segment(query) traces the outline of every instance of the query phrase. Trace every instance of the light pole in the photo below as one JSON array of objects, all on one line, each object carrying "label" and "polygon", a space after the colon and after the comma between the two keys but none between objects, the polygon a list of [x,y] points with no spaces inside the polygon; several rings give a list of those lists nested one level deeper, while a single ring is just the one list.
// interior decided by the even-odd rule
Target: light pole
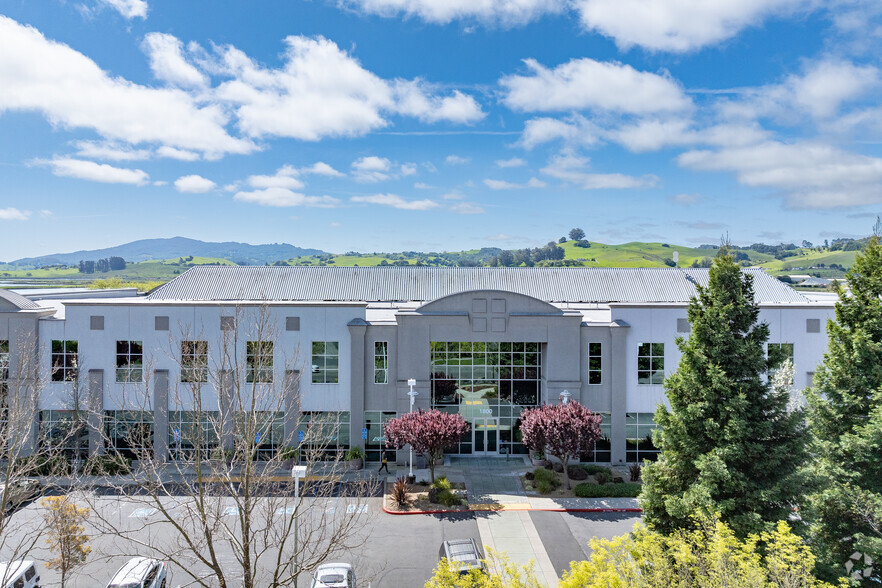
[{"label": "light pole", "polygon": [[563,390],[560,394],[559,396],[561,400],[564,405],[568,403],[568,401],[572,394],[567,390]]},{"label": "light pole", "polygon": [[[409,388],[408,395],[410,399],[410,408],[409,412],[412,413],[414,404],[415,398],[418,394],[414,388],[416,384],[416,380],[410,377],[407,381]],[[412,451],[412,444],[409,449],[409,477],[413,477],[412,461],[412,457],[413,449]]]},{"label": "light pole", "polygon": [[[293,465],[291,474],[295,482],[295,513],[299,507],[299,483],[301,478],[305,478],[306,474],[307,466],[297,465]],[[298,522],[295,514],[294,527],[294,552],[293,556],[294,560],[294,566],[295,574],[299,574],[298,561]]]}]

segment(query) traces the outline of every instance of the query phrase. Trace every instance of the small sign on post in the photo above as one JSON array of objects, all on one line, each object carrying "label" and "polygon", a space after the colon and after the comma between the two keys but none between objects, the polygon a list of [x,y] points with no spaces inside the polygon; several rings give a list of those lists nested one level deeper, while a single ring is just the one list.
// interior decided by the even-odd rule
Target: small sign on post
[{"label": "small sign on post", "polygon": [[301,443],[303,442],[304,438],[304,433],[301,429],[301,431],[298,431],[298,442]]},{"label": "small sign on post", "polygon": [[362,431],[362,438],[363,440],[367,440],[368,430],[367,428],[363,428]]}]

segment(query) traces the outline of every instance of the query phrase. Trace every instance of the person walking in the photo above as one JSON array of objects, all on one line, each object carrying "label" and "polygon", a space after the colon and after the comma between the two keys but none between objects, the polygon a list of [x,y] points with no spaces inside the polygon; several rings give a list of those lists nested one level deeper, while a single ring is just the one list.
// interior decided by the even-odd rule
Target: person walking
[{"label": "person walking", "polygon": [[381,464],[380,469],[379,467],[378,473],[382,472],[384,468],[388,474],[389,473],[387,455],[385,452],[382,455]]}]

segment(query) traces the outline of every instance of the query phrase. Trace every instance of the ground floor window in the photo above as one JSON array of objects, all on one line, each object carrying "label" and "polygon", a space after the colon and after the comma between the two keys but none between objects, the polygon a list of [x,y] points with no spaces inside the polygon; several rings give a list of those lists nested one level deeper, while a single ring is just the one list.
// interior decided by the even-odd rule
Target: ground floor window
[{"label": "ground floor window", "polygon": [[600,425],[601,437],[595,444],[594,450],[581,455],[580,461],[591,463],[610,463],[612,459],[611,456],[611,424],[610,413],[597,413],[603,418]]},{"label": "ground floor window", "polygon": [[[262,411],[260,412],[247,412],[238,414],[236,421],[236,434],[240,440],[246,435],[253,441],[255,454],[253,458],[262,461],[268,461],[274,458],[284,443],[284,412]],[[239,442],[243,446],[249,445]]]},{"label": "ground floor window", "polygon": [[302,412],[298,428],[297,441],[301,451],[301,460],[332,460],[343,457],[343,453],[349,449],[350,443],[350,413],[346,411],[332,412],[322,411]]},{"label": "ground floor window", "polygon": [[51,454],[62,455],[70,459],[83,459],[88,456],[89,438],[86,420],[86,413],[68,410],[41,410],[40,415],[40,446]]},{"label": "ground floor window", "polygon": [[168,411],[168,446],[170,459],[177,461],[191,461],[211,459],[214,451],[218,448],[221,425],[218,411]]},{"label": "ground floor window", "polygon": [[519,428],[522,409],[538,405],[541,397],[541,344],[536,342],[431,342],[431,361],[432,407],[446,412],[459,414],[470,423],[470,431],[447,453],[488,455],[512,453],[524,455],[527,451],[523,445]]},{"label": "ground floor window", "polygon": [[382,453],[388,450],[385,446],[385,438],[384,436],[385,426],[388,421],[396,417],[395,411],[387,412],[376,412],[370,411],[365,413],[365,428],[367,431],[367,437],[365,440],[365,445],[366,461],[381,461]]},{"label": "ground floor window", "polygon": [[153,446],[154,424],[152,411],[105,411],[106,450],[133,459],[137,459],[146,453],[152,456]]},{"label": "ground floor window", "polygon": [[658,427],[654,420],[654,413],[626,413],[626,462],[639,462],[645,459],[656,460],[660,451],[654,444],[653,433]]}]

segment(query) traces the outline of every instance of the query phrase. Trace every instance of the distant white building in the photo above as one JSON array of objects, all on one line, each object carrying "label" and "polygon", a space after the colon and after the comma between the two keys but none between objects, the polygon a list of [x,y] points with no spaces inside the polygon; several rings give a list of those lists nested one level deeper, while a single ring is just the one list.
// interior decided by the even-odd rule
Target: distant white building
[{"label": "distant white building", "polygon": [[[364,445],[370,461],[379,459],[385,420],[409,411],[408,378],[416,379],[416,406],[460,413],[472,428],[451,453],[486,456],[525,452],[518,432],[518,417],[525,408],[570,398],[603,415],[603,439],[588,460],[617,463],[653,458],[657,452],[649,437],[657,404],[666,401],[661,380],[677,368],[681,356],[674,339],[690,334],[686,308],[698,285],[708,282],[707,269],[336,267],[195,267],[144,297],[129,291],[72,294],[68,297],[36,296],[37,301],[0,289],[0,361],[14,367],[22,352],[17,343],[36,336],[45,385],[35,419],[34,443],[42,442],[39,432],[62,430],[70,414],[70,378],[76,373],[94,403],[103,413],[111,447],[107,448],[94,430],[89,437],[89,451],[126,450],[132,439],[126,436],[133,423],[149,423],[148,441],[157,455],[173,458],[181,448],[178,430],[193,418],[192,406],[181,406],[174,391],[194,377],[193,366],[220,365],[231,341],[243,362],[253,362],[255,352],[272,362],[270,369],[246,375],[278,385],[278,394],[290,395],[283,412],[266,415],[279,423],[261,444],[269,454],[296,437],[296,412],[314,418],[331,415],[343,426],[333,450]],[[770,325],[770,344],[793,356],[796,388],[808,386],[828,344],[824,324],[833,316],[834,299],[809,299],[760,270],[751,269],[761,320]],[[251,338],[261,312],[272,327],[271,346],[257,348]],[[216,388],[205,381],[205,397],[218,403]]]}]

